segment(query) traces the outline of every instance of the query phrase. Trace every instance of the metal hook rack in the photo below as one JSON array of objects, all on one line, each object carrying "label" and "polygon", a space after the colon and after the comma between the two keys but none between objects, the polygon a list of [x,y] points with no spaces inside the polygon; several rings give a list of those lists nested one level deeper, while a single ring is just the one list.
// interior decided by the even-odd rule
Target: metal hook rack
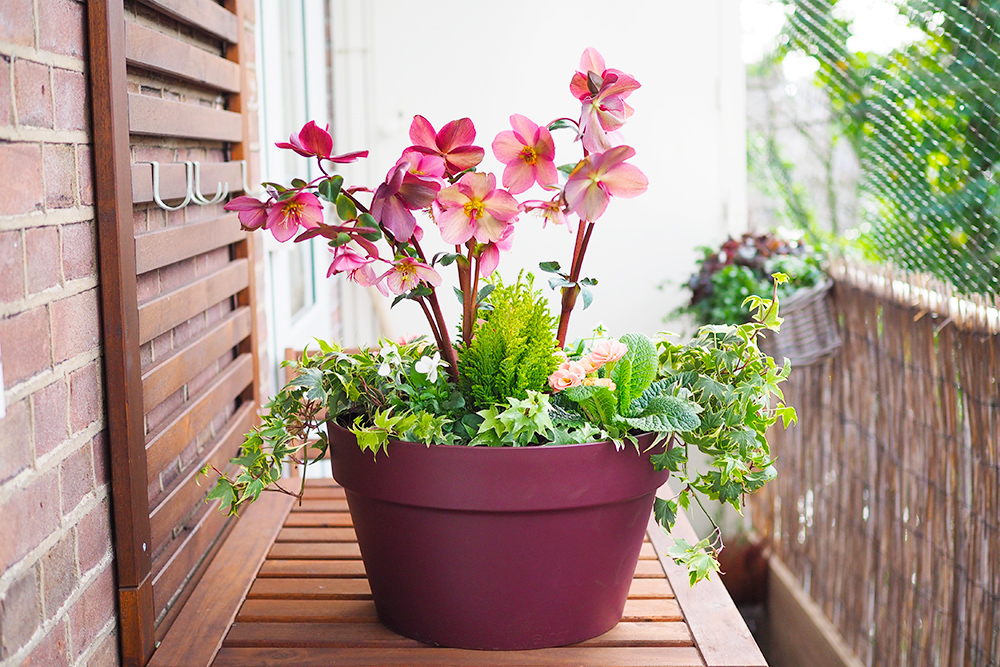
[{"label": "metal hook rack", "polygon": [[[156,161],[139,162],[135,164],[149,164],[152,169],[152,200],[160,208],[167,211],[174,211],[179,210],[193,203],[202,206],[216,204],[224,201],[229,195],[232,190],[228,181],[219,181],[215,192],[211,197],[207,196],[202,192],[201,179],[201,163],[197,161],[187,160],[174,164],[183,164],[185,168],[185,194],[183,200],[177,205],[168,205],[163,199],[161,192],[161,182],[160,163]],[[231,164],[239,163],[240,167],[242,191],[246,194],[252,194],[247,181],[248,177],[248,168],[246,160],[239,160],[226,163]]]}]

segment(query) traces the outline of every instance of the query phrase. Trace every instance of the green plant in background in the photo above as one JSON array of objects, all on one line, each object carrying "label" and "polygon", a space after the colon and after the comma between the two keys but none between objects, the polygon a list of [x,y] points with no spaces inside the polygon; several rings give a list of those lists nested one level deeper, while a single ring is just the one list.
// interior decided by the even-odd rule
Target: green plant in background
[{"label": "green plant in background", "polygon": [[702,256],[697,262],[697,270],[686,284],[692,295],[689,301],[674,314],[691,314],[698,325],[720,322],[744,323],[750,320],[750,314],[745,310],[744,301],[748,296],[767,292],[770,284],[770,276],[777,271],[790,277],[787,282],[777,287],[779,296],[786,299],[800,289],[812,287],[822,283],[826,277],[823,270],[824,256],[812,247],[800,242],[789,241],[773,233],[759,234],[749,232],[737,239],[729,238],[718,248],[701,247]]},{"label": "green plant in background", "polygon": [[1000,0],[903,0],[898,10],[924,37],[884,54],[850,50],[851,23],[838,16],[838,0],[782,0],[790,9],[778,58],[793,50],[814,57],[819,65],[815,82],[826,91],[837,130],[851,142],[863,165],[863,188],[873,203],[861,241],[870,259],[891,261],[904,269],[936,275],[967,293],[1000,294],[1000,185],[996,176],[1000,152]]}]

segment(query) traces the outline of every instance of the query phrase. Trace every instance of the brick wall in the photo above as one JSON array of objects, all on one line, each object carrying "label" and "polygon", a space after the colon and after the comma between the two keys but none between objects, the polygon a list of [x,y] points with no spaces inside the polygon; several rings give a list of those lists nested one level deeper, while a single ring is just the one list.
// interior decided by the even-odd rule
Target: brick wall
[{"label": "brick wall", "polygon": [[7,414],[0,422],[0,665],[45,667],[117,665],[116,598],[111,542],[108,458],[104,429],[95,233],[86,69],[85,3],[72,0],[2,0],[0,7],[0,213],[0,343]]}]

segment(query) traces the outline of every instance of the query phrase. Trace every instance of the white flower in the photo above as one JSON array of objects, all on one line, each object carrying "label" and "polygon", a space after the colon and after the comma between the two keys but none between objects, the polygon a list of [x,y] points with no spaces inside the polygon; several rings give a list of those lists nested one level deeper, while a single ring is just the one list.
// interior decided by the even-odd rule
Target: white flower
[{"label": "white flower", "polygon": [[425,375],[428,381],[432,383],[436,381],[438,375],[437,370],[443,363],[440,358],[440,352],[435,352],[433,356],[423,356],[415,363],[414,368],[415,371]]},{"label": "white flower", "polygon": [[399,354],[398,349],[395,345],[389,343],[380,349],[379,355],[383,360],[377,371],[380,376],[387,377],[391,375],[393,371],[393,367],[401,364],[402,360]]}]

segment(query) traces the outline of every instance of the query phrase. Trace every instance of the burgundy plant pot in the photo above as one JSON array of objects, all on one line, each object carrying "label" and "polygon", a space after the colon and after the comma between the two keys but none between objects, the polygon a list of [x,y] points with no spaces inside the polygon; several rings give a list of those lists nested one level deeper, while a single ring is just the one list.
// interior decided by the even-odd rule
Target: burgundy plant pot
[{"label": "burgundy plant pot", "polygon": [[[503,650],[549,647],[581,642],[610,630],[621,619],[656,490],[666,481],[668,471],[655,472],[647,453],[641,455],[631,446],[617,452],[612,442],[523,448],[495,448],[434,445],[392,441],[375,461],[370,452],[361,452],[349,430],[330,424],[330,449],[334,478],[344,487],[378,615],[383,624],[400,634],[430,644],[459,648]],[[640,447],[649,447],[653,435],[640,436]]]}]

